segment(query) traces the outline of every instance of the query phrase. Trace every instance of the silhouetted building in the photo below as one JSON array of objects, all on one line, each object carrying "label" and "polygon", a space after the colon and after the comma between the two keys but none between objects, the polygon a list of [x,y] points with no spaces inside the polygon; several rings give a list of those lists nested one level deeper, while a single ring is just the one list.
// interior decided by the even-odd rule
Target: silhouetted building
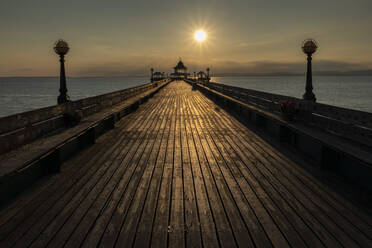
[{"label": "silhouetted building", "polygon": [[163,73],[161,72],[155,72],[153,75],[153,80],[156,81],[161,80],[165,78],[164,71]]},{"label": "silhouetted building", "polygon": [[207,74],[203,71],[199,71],[197,74],[197,76],[198,82],[202,83],[206,83],[209,82],[209,78]]},{"label": "silhouetted building", "polygon": [[206,79],[207,78],[205,73],[202,71],[200,71],[197,73],[198,77],[199,80],[204,79]]},{"label": "silhouetted building", "polygon": [[179,79],[188,78],[186,77],[190,74],[188,73],[187,72],[187,68],[183,63],[181,59],[180,60],[177,65],[172,69],[174,69],[174,73],[171,74],[171,77],[175,79]]}]

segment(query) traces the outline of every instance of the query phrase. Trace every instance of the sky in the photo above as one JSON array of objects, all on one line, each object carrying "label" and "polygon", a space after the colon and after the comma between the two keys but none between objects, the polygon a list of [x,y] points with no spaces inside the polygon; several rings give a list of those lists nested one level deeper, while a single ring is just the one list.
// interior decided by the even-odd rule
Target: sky
[{"label": "sky", "polygon": [[[301,50],[301,42],[307,38],[314,38],[320,47],[313,57],[313,70],[318,71],[347,71],[372,69],[372,0],[366,0],[244,0],[174,1],[166,0],[137,1],[119,0],[67,0],[63,1],[47,0],[0,0],[0,76],[59,76],[58,56],[53,51],[54,41],[63,38],[70,44],[70,51],[66,56],[66,74],[72,77],[95,77],[140,76],[149,75],[151,66],[157,71],[170,72],[181,57],[190,72],[202,70],[209,66],[214,74],[276,73],[280,72],[301,73],[306,71],[306,57]],[[207,34],[207,41],[198,44],[193,36],[197,29],[204,29]]]}]

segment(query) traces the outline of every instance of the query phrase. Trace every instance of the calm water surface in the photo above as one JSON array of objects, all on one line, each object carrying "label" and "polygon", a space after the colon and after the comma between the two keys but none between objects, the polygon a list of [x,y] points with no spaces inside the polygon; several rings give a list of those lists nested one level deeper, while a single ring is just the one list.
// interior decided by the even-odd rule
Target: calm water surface
[{"label": "calm water surface", "polygon": [[[321,103],[370,112],[372,113],[372,76],[313,76],[313,82],[314,92],[317,98],[317,102]],[[305,84],[306,80],[304,76],[272,76],[268,77],[219,77],[213,78],[213,81],[225,84],[246,88],[273,93],[301,98],[305,91]]]},{"label": "calm water surface", "polygon": [[[56,104],[56,100],[59,93],[59,78],[0,78],[0,116],[5,116],[18,113],[49,106]],[[372,76],[316,76],[313,78],[314,90],[318,102],[365,111],[372,112]],[[226,84],[268,92],[297,97],[301,98],[304,92],[305,82],[305,77],[301,76],[279,76],[277,77],[214,77],[213,81]],[[89,97],[140,85],[149,82],[148,77],[123,77],[121,78],[69,78],[67,82],[69,97],[73,100]]]},{"label": "calm water surface", "polygon": [[[0,116],[5,116],[49,106],[56,105],[59,92],[59,78],[0,78]],[[128,77],[124,78],[70,78],[67,80],[68,94],[71,100],[75,100],[98,95],[136,86],[149,82],[147,77]]]}]

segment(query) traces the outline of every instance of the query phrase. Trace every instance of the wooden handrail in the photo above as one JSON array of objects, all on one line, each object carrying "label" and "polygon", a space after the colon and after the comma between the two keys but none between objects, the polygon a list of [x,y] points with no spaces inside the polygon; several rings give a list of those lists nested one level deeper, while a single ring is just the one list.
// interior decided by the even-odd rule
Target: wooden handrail
[{"label": "wooden handrail", "polygon": [[167,79],[157,82],[144,84],[142,85],[113,92],[69,102],[65,104],[57,105],[34,110],[8,116],[0,118],[0,135],[31,126],[36,123],[37,123],[60,116],[69,111],[73,111],[82,109],[86,108],[90,106],[97,105],[99,109],[116,104],[125,100],[139,93],[147,90],[151,88],[156,87],[157,83],[164,83]]},{"label": "wooden handrail", "polygon": [[[202,84],[202,85],[243,102],[278,115],[280,114],[280,104],[283,100],[292,99],[296,101],[299,112],[297,119],[308,125],[312,126],[368,146],[372,146],[372,113],[338,107],[326,104],[316,103],[293,97],[275,94],[237,87],[213,82],[212,82]],[[197,83],[196,81],[190,80],[185,80],[190,83]]]}]

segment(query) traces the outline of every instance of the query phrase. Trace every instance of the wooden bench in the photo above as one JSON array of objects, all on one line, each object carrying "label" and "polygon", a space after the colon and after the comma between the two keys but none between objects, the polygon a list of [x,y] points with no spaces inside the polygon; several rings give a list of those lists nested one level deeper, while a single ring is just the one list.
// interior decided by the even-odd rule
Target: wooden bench
[{"label": "wooden bench", "polygon": [[368,148],[315,128],[307,126],[303,123],[287,121],[275,114],[268,112],[245,103],[202,85],[188,82],[225,109],[236,113],[245,120],[255,124],[273,137],[280,141],[290,145],[309,157],[321,168],[333,171],[356,184],[370,191],[372,190],[372,151]]},{"label": "wooden bench", "polygon": [[42,177],[59,171],[62,163],[74,155],[80,150],[94,143],[96,138],[108,130],[114,128],[116,122],[126,115],[134,111],[141,104],[158,92],[161,88],[165,87],[167,83],[162,84],[162,85],[139,94],[110,108],[105,109],[95,114],[86,117],[77,125],[71,128],[67,128],[47,137],[41,138],[31,143],[22,146],[0,156],[0,205],[6,202],[17,194],[33,184],[37,180]]}]

